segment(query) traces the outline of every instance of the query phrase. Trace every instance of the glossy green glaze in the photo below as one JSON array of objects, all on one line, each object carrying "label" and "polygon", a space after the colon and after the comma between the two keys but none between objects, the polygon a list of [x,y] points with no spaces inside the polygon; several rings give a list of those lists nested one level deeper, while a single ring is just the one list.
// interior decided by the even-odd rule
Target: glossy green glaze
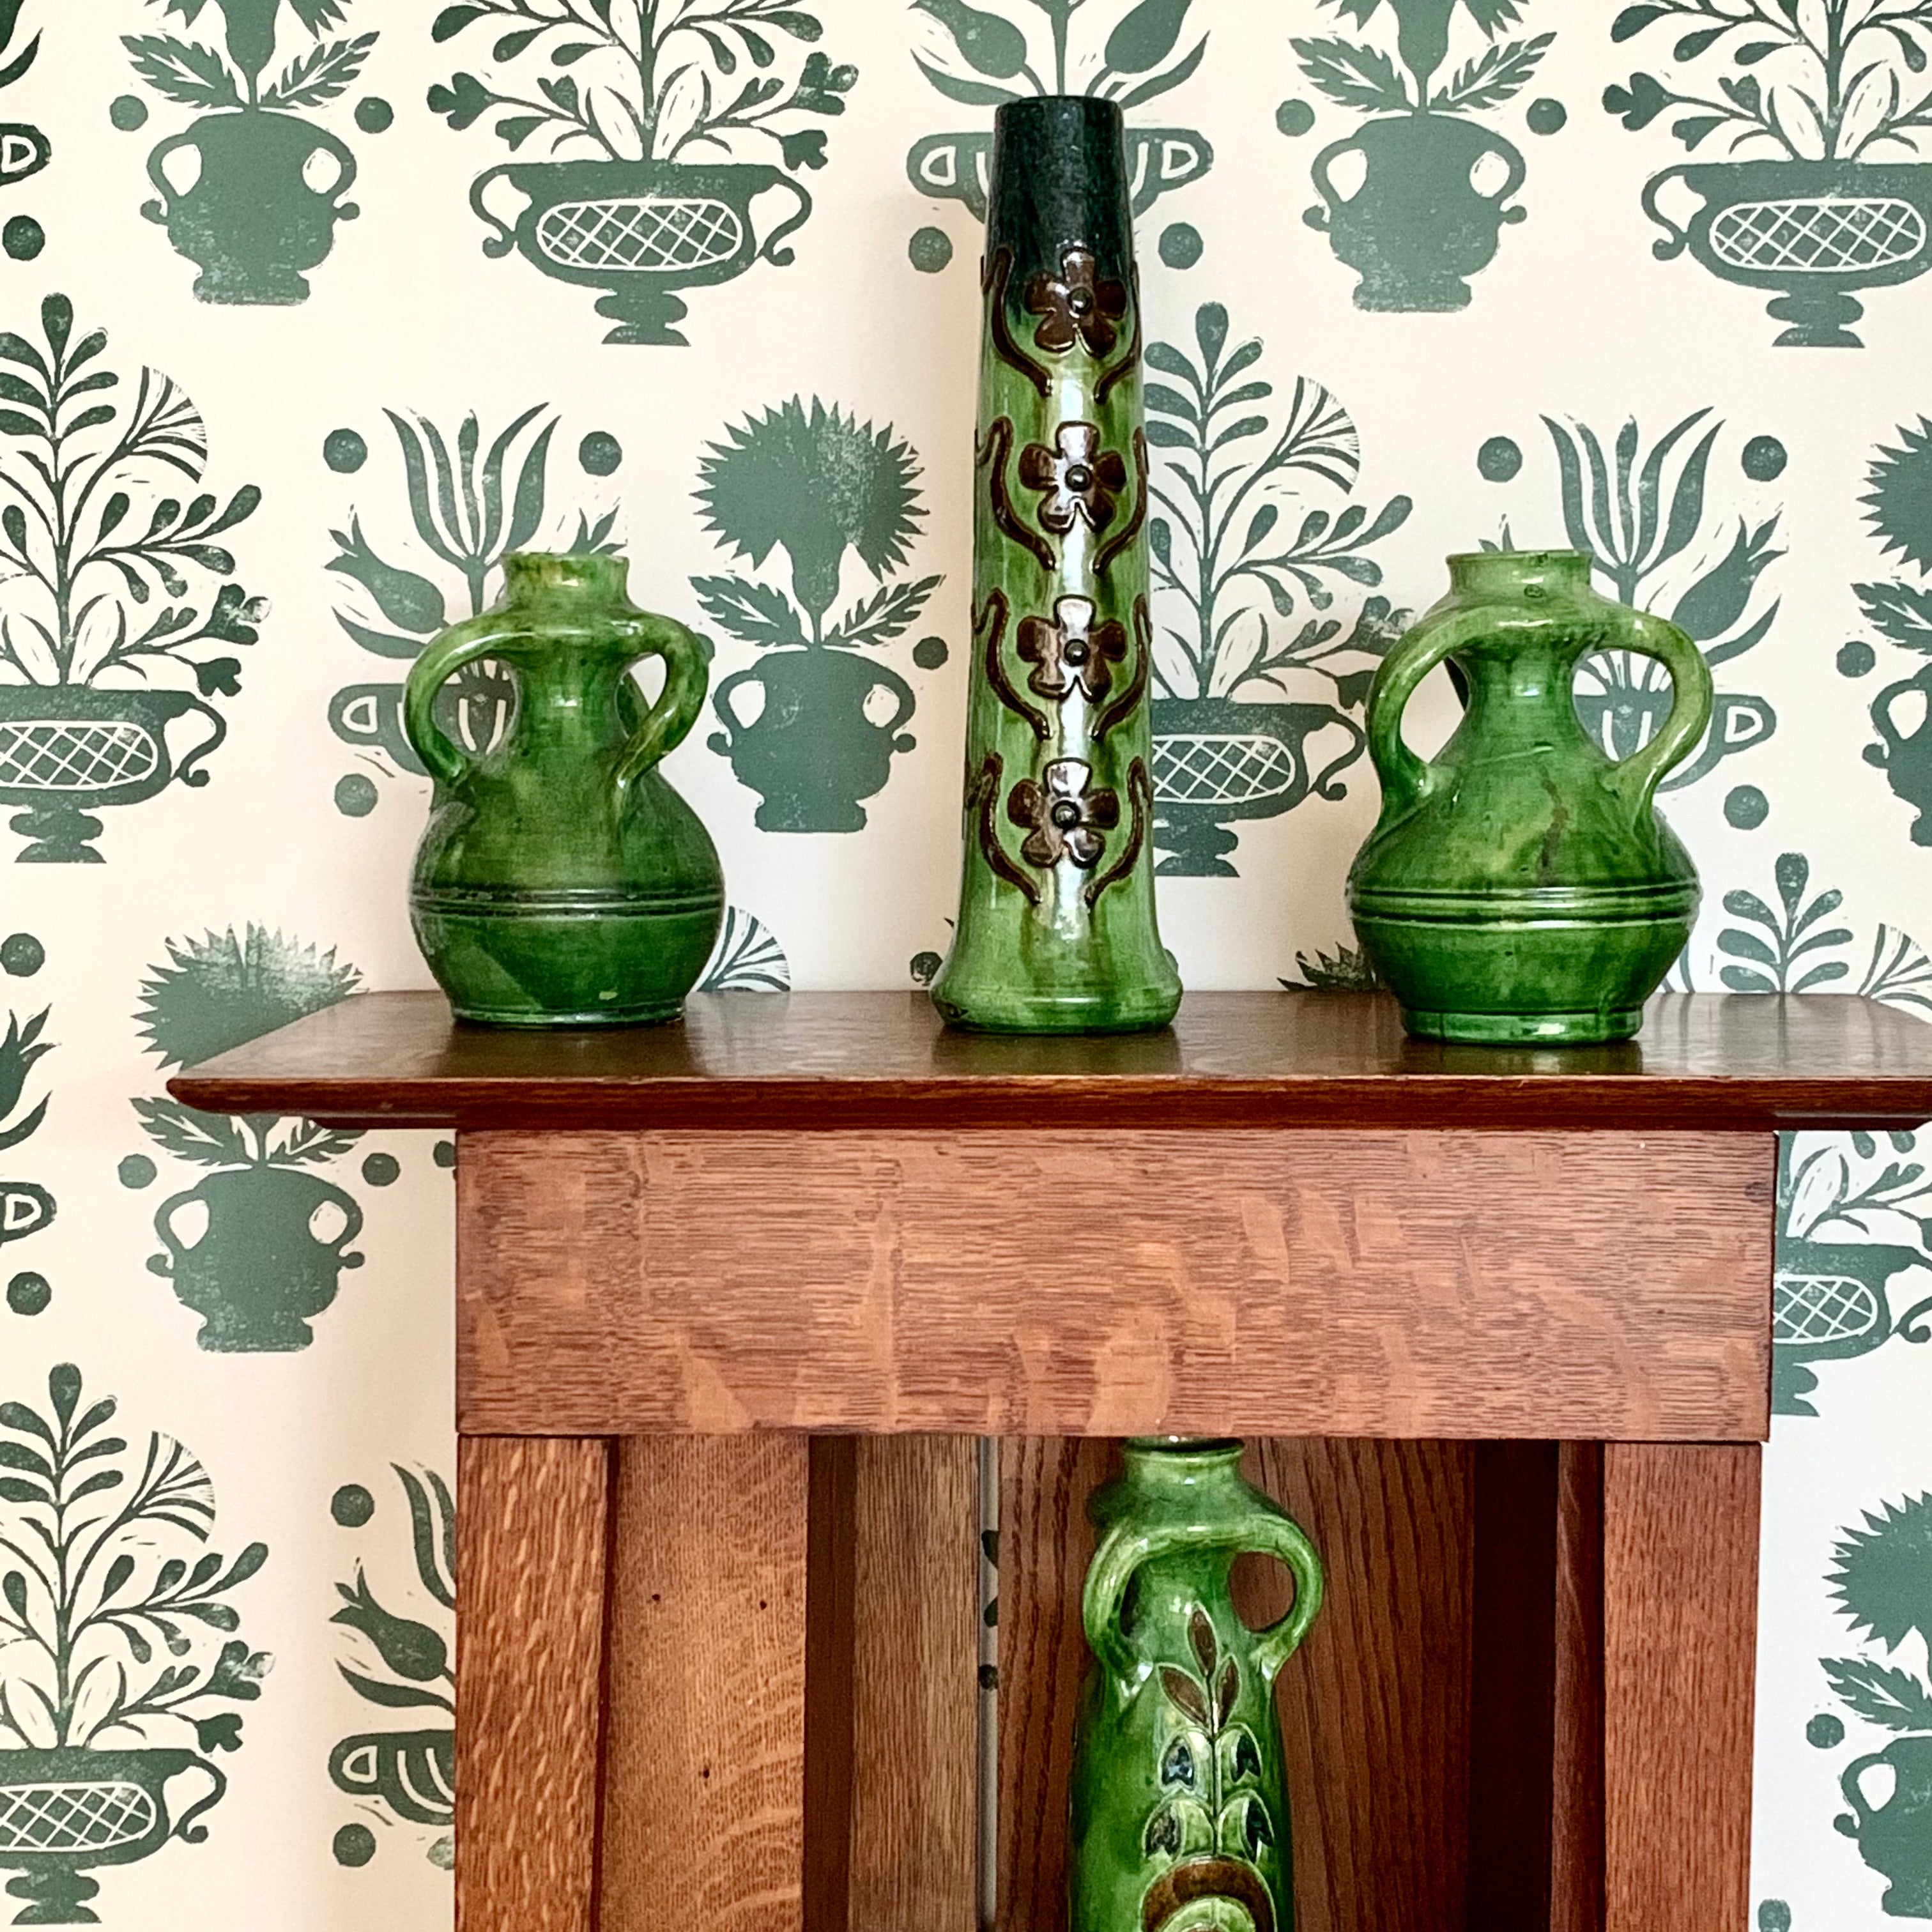
[{"label": "glossy green glaze", "polygon": [[[1474,1042],[1582,1043],[1626,1038],[1689,936],[1700,896],[1696,873],[1686,850],[1653,808],[1658,784],[1696,748],[1710,720],[1713,692],[1708,666],[1691,639],[1660,618],[1613,603],[1591,587],[1589,560],[1577,552],[1489,552],[1450,557],[1451,589],[1388,656],[1369,696],[1370,749],[1384,789],[1381,816],[1349,874],[1349,906],[1362,949],[1400,1000],[1409,1030],[1427,1037]],[[1598,651],[1634,652],[1660,660],[1674,682],[1674,708],[1652,740],[1628,759],[1613,762],[1585,732],[1572,693],[1578,662]],[[1442,752],[1425,763],[1401,739],[1403,709],[1425,674],[1447,659],[1467,688],[1464,718]]]},{"label": "glossy green glaze", "polygon": [[[407,683],[404,722],[410,740],[436,781],[430,819],[416,855],[410,902],[418,942],[460,1017],[494,1024],[537,1026],[646,1023],[674,1018],[704,967],[723,919],[724,886],[717,853],[702,823],[655,768],[689,730],[704,701],[709,646],[674,620],[638,611],[626,599],[626,562],[604,555],[509,556],[504,602],[434,640],[414,664]],[[434,722],[436,691],[462,667],[486,658],[510,667],[518,687],[515,715],[502,741],[478,758],[459,750]],[[646,714],[628,670],[649,656],[666,661],[664,688]]]},{"label": "glossy green glaze", "polygon": [[[1078,1710],[1070,1822],[1070,1932],[1160,1932],[1213,1925],[1222,1932],[1292,1932],[1294,1888],[1286,1780],[1272,1688],[1279,1671],[1302,1640],[1321,1606],[1324,1582],[1318,1556],[1300,1528],[1239,1474],[1240,1442],[1149,1439],[1124,1444],[1125,1476],[1094,1493],[1088,1510],[1101,1538],[1084,1586],[1082,1618],[1093,1657]],[[1278,1557],[1293,1574],[1295,1599],[1288,1616],[1267,1630],[1251,1632],[1236,1615],[1229,1592],[1232,1566],[1243,1552]]]},{"label": "glossy green glaze", "polygon": [[1121,115],[1116,105],[1091,97],[1046,96],[1003,105],[997,112],[988,214],[975,496],[974,632],[967,736],[964,874],[954,946],[932,988],[938,1010],[955,1025],[1011,1032],[1108,1032],[1158,1028],[1172,1018],[1181,994],[1178,974],[1159,939],[1154,904],[1150,687],[1152,650],[1145,530],[1150,484],[1142,406],[1139,294],[1133,266]]}]

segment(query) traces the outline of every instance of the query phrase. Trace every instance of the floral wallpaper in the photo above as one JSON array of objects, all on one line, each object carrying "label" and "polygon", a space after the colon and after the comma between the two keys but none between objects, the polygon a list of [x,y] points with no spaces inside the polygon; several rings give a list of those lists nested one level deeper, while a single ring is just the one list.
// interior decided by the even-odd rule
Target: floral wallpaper
[{"label": "floral wallpaper", "polygon": [[[1156,830],[1164,931],[1194,987],[1328,987],[1358,980],[1341,882],[1374,812],[1362,711],[1375,665],[1461,548],[1567,543],[1591,555],[1600,586],[1690,632],[1716,674],[1715,722],[1664,802],[1704,873],[1703,916],[1672,983],[1749,995],[1829,991],[1932,1012],[1932,4],[1923,0],[0,0],[0,1910],[10,1922],[396,1932],[447,1921],[452,1756],[451,1146],[438,1137],[196,1114],[165,1096],[170,1071],[365,988],[423,986],[402,896],[428,787],[400,728],[402,680],[438,628],[488,605],[508,550],[622,550],[640,600],[703,629],[717,647],[707,718],[669,764],[723,852],[732,908],[706,983],[746,989],[922,984],[949,944],[966,671],[976,271],[994,108],[1030,92],[1088,91],[1124,107],[1146,302],[1156,665]],[[1858,1932],[1932,1916],[1932,1150],[1905,1134],[1796,1136],[1781,1155],[1774,1433],[1768,1460],[1752,1922],[1760,1932]],[[1577,706],[1608,749],[1636,749],[1669,706],[1654,664],[1611,654],[1585,667]],[[445,730],[488,744],[514,695],[486,665],[445,689]],[[1447,686],[1417,709],[1418,734],[1448,728]]]}]

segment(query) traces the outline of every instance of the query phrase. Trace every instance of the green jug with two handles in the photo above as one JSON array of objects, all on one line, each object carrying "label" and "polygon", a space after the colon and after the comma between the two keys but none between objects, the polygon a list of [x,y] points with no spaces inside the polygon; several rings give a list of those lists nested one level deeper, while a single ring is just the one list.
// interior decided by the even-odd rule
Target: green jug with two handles
[{"label": "green jug with two handles", "polygon": [[[508,556],[505,598],[492,610],[442,633],[418,657],[407,680],[404,718],[407,736],[435,782],[430,820],[416,856],[411,890],[412,923],[424,956],[459,1018],[504,1025],[549,1026],[652,1023],[675,1018],[711,955],[723,919],[724,885],[717,852],[703,824],[657,769],[696,722],[708,685],[709,645],[675,621],[637,610],[628,601],[626,562],[608,554]],[[518,686],[514,717],[496,742],[480,748],[458,746],[438,722],[436,696],[449,680],[485,661],[509,668]],[[629,672],[650,656],[665,663],[663,689],[647,709]]]},{"label": "green jug with two handles", "polygon": [[[1502,552],[1452,556],[1450,590],[1393,649],[1377,672],[1368,702],[1369,748],[1383,788],[1382,814],[1349,874],[1348,904],[1363,952],[1397,998],[1412,1034],[1454,1042],[1558,1044],[1625,1040],[1690,934],[1701,893],[1692,860],[1653,806],[1658,785],[1703,738],[1713,708],[1710,670],[1694,640],[1663,619],[1618,604],[1594,590],[1588,557],[1570,551]],[[1602,652],[1659,659],[1673,684],[1672,709],[1653,737],[1628,758],[1613,760],[1586,730],[1573,691],[1580,663]],[[1464,716],[1446,746],[1426,762],[1402,742],[1402,712],[1423,677],[1446,661],[1464,694]]]},{"label": "green jug with two handles", "polygon": [[[1084,1587],[1083,1622],[1093,1658],[1079,1706],[1069,1814],[1070,1932],[1292,1932],[1293,1877],[1286,1778],[1273,1690],[1277,1675],[1312,1624],[1323,1599],[1322,1566],[1309,1538],[1276,1504],[1239,1474],[1240,1441],[1144,1438],[1124,1444],[1124,1474],[1095,1492],[1088,1510],[1101,1538]],[[1235,1559],[1246,1552],[1280,1558],[1293,1576],[1295,1597],[1288,1614],[1268,1628],[1252,1631],[1235,1611],[1230,1581]]]}]

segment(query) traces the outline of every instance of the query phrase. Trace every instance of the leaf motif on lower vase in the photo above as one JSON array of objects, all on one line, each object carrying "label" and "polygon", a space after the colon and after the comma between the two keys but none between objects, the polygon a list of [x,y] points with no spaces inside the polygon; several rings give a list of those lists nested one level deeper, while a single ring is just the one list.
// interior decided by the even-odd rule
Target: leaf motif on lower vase
[{"label": "leaf motif on lower vase", "polygon": [[1200,1686],[1185,1672],[1171,1666],[1162,1666],[1160,1671],[1160,1679],[1168,1700],[1197,1724],[1205,1728],[1210,1724],[1207,1700]]}]

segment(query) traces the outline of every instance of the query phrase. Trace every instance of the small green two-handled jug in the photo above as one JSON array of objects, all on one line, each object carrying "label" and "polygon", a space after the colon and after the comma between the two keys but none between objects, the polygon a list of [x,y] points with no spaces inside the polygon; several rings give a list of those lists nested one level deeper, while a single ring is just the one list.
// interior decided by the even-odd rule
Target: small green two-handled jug
[{"label": "small green two-handled jug", "polygon": [[[612,556],[526,554],[506,559],[506,596],[496,608],[441,634],[417,658],[407,680],[404,718],[407,736],[435,782],[430,817],[416,856],[411,889],[412,922],[425,957],[459,1018],[500,1024],[547,1026],[652,1023],[675,1018],[711,954],[723,919],[724,877],[706,828],[656,768],[696,722],[708,686],[709,646],[680,623],[634,609],[626,596],[627,563]],[[514,716],[496,742],[460,748],[437,722],[436,697],[447,682],[486,661],[509,668],[518,688]],[[647,709],[629,673],[649,656],[664,660],[663,689]]]},{"label": "small green two-handled jug", "polygon": [[[1654,808],[1658,787],[1695,749],[1709,724],[1714,697],[1709,669],[1694,640],[1663,619],[1616,604],[1592,588],[1589,557],[1576,551],[1483,552],[1450,557],[1451,589],[1392,650],[1377,672],[1368,700],[1369,749],[1383,788],[1382,813],[1348,877],[1349,908],[1364,952],[1398,998],[1411,1033],[1451,1041],[1562,1044],[1627,1039],[1690,934],[1701,894],[1690,854]],[[1672,706],[1654,736],[1628,758],[1613,760],[1584,728],[1573,690],[1580,664],[1591,657],[1626,667],[1633,656],[1658,660],[1672,681]],[[1462,719],[1443,749],[1425,762],[1402,742],[1402,713],[1424,676],[1446,661],[1466,693]]]},{"label": "small green two-handled jug", "polygon": [[[1123,1478],[1094,1492],[1088,1512],[1102,1536],[1084,1586],[1082,1619],[1093,1658],[1079,1707],[1070,1807],[1070,1932],[1180,1932],[1210,1925],[1220,1932],[1292,1932],[1292,1856],[1283,1753],[1274,1700],[1275,1678],[1314,1622],[1323,1598],[1322,1566],[1307,1536],[1276,1504],[1240,1475],[1238,1440],[1130,1439]],[[1294,1599],[1286,1616],[1266,1629],[1251,1631],[1235,1612],[1230,1582],[1235,1558],[1248,1552],[1280,1558],[1293,1576]]]}]

